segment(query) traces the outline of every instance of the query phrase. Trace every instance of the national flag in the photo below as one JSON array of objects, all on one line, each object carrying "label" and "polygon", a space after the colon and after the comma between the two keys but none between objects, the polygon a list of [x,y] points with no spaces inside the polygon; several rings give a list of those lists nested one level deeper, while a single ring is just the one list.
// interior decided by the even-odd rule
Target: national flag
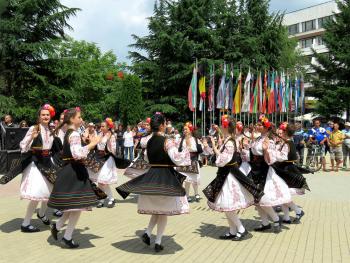
[{"label": "national flag", "polygon": [[240,113],[241,111],[241,105],[242,87],[242,75],[240,71],[237,82],[237,88],[236,88],[234,100],[233,105],[233,113],[236,114]]},{"label": "national flag", "polygon": [[251,75],[250,68],[249,71],[245,81],[244,88],[244,93],[243,95],[244,97],[242,105],[241,112],[249,112],[250,108],[250,91]]},{"label": "national flag", "polygon": [[231,68],[231,70],[229,80],[229,101],[228,110],[229,108],[232,112],[233,106],[233,94],[234,90],[233,77],[234,77],[233,68]]},{"label": "national flag", "polygon": [[268,114],[271,114],[275,112],[275,89],[274,85],[275,81],[275,72],[272,72],[272,73],[270,81],[270,89],[268,103]]},{"label": "national flag", "polygon": [[214,110],[215,102],[214,104],[214,99],[215,81],[215,67],[216,66],[212,65],[210,67],[210,77],[208,93],[208,111],[212,111]]},{"label": "national flag", "polygon": [[200,111],[205,110],[204,107],[204,103],[206,96],[206,88],[205,86],[206,80],[205,76],[201,76],[199,80],[199,84],[200,100],[199,109]]},{"label": "national flag", "polygon": [[224,72],[222,77],[221,78],[221,79],[217,94],[217,109],[224,109],[225,105],[226,86],[225,84],[226,74],[226,65],[224,65]]},{"label": "national flag", "polygon": [[305,112],[305,94],[304,81],[303,76],[301,76],[300,83],[300,94],[301,92],[300,97],[301,109],[301,113],[304,114]]},{"label": "national flag", "polygon": [[268,84],[267,73],[265,70],[264,76],[263,91],[262,102],[260,110],[260,112],[266,114],[267,103],[268,93]]},{"label": "national flag", "polygon": [[194,111],[196,107],[196,103],[197,87],[197,62],[193,70],[193,74],[190,86],[189,85],[188,96],[188,106],[191,111]]}]

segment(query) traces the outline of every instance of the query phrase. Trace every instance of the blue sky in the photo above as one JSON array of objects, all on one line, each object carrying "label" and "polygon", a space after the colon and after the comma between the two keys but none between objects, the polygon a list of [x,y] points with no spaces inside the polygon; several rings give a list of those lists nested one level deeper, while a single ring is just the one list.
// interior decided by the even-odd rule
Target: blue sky
[{"label": "blue sky", "polygon": [[[129,50],[128,45],[134,42],[133,41],[130,34],[143,35],[147,34],[147,17],[151,16],[154,4],[154,0],[60,0],[63,4],[69,7],[77,7],[83,10],[78,12],[77,16],[70,19],[69,23],[73,26],[74,30],[68,33],[77,40],[84,40],[97,43],[100,48],[104,51],[111,50],[117,55],[119,61],[128,62],[127,56]],[[277,11],[279,10],[288,12],[325,2],[327,0],[271,0],[270,7],[271,11]]]}]

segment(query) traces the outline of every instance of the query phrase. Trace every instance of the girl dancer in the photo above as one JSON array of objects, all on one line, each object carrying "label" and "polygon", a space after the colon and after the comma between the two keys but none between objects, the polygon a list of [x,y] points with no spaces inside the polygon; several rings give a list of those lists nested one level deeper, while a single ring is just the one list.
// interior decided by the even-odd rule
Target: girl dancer
[{"label": "girl dancer", "polygon": [[51,225],[51,232],[52,236],[56,241],[58,238],[58,233],[63,227],[66,221],[68,220],[67,228],[63,237],[62,241],[67,248],[76,248],[80,245],[73,241],[72,236],[75,227],[82,211],[91,210],[91,207],[95,205],[97,201],[96,196],[92,188],[87,169],[83,164],[82,159],[86,158],[90,150],[94,149],[96,145],[100,142],[101,138],[100,136],[96,136],[91,139],[89,144],[83,147],[81,142],[81,138],[77,130],[78,130],[82,122],[81,113],[79,108],[74,108],[66,111],[63,123],[61,125],[68,124],[68,129],[64,138],[62,157],[65,163],[62,169],[57,174],[57,178],[50,196],[48,206],[63,211],[63,216],[55,223]]},{"label": "girl dancer", "polygon": [[195,195],[195,200],[199,203],[200,195],[199,197],[198,187],[200,183],[200,175],[199,156],[203,151],[203,146],[201,142],[196,138],[192,134],[194,130],[192,123],[188,122],[184,125],[183,133],[183,137],[180,143],[179,149],[180,153],[185,147],[189,150],[191,158],[191,165],[186,167],[177,167],[177,171],[186,176],[185,185],[186,195],[189,203],[193,201],[190,195],[190,186],[192,185]]},{"label": "girl dancer", "polygon": [[51,105],[46,104],[40,108],[38,115],[38,125],[31,126],[24,138],[20,143],[21,153],[27,153],[28,157],[20,164],[24,167],[23,176],[20,189],[21,198],[30,200],[21,228],[21,232],[31,233],[41,231],[30,224],[32,216],[39,202],[41,202],[41,207],[36,215],[45,225],[49,225],[50,221],[46,216],[47,203],[52,189],[52,185],[56,172],[56,168],[51,159],[52,154],[51,149],[53,144],[54,138],[51,133],[48,126],[50,122],[51,118],[55,116],[55,110]]},{"label": "girl dancer", "polygon": [[251,170],[250,175],[259,188],[264,191],[264,195],[256,205],[256,209],[257,209],[262,221],[260,226],[254,229],[257,231],[264,231],[272,228],[269,222],[269,217],[272,219],[274,232],[277,233],[281,230],[279,218],[277,214],[273,209],[274,206],[280,205],[291,202],[291,197],[289,189],[285,182],[278,176],[271,165],[276,161],[276,151],[274,141],[269,138],[269,132],[271,128],[271,124],[267,118],[261,115],[256,126],[258,132],[262,134],[251,144],[250,153],[250,162]]},{"label": "girl dancer", "polygon": [[[94,158],[100,163],[102,167],[97,171],[89,169],[88,170],[90,178],[93,182],[97,182],[99,187],[107,194],[107,207],[111,209],[114,205],[116,203],[109,185],[117,183],[117,168],[114,159],[112,155],[116,155],[116,139],[114,134],[112,134],[111,130],[114,126],[113,121],[109,118],[105,119],[107,120],[100,124],[100,134],[102,138],[100,142],[97,145],[94,154]],[[104,206],[105,200],[100,200],[96,208],[100,208]]]},{"label": "girl dancer", "polygon": [[138,200],[138,213],[143,214],[148,214],[152,215],[147,229],[142,237],[142,241],[150,246],[150,239],[153,229],[157,224],[157,234],[155,242],[155,251],[158,252],[164,250],[161,241],[167,222],[167,216],[172,215],[177,215],[189,213],[189,205],[185,197],[186,191],[181,185],[186,178],[174,169],[175,165],[190,165],[190,154],[186,148],[180,153],[176,147],[175,142],[171,139],[166,139],[164,135],[166,127],[165,119],[162,114],[157,113],[152,117],[151,124],[151,129],[153,133],[152,138],[148,141],[147,148],[147,156],[151,167],[148,172],[116,188],[119,194],[125,199],[131,193],[140,194]]},{"label": "girl dancer", "polygon": [[[308,186],[305,177],[301,174],[311,172],[294,164],[298,161],[297,151],[293,141],[293,137],[295,130],[294,125],[286,123],[282,123],[279,128],[282,134],[281,142],[277,150],[276,157],[277,162],[273,166],[276,172],[286,183],[290,187],[290,191],[292,195],[301,195],[305,194],[305,190],[310,190]],[[283,223],[291,224],[292,222],[289,216],[289,207],[294,211],[296,215],[293,223],[299,223],[302,216],[304,216],[304,211],[293,202],[282,205],[282,209],[284,214],[283,219]]]},{"label": "girl dancer", "polygon": [[228,222],[230,228],[228,233],[220,237],[221,239],[239,241],[243,240],[247,236],[248,232],[242,224],[237,214],[240,209],[244,209],[254,204],[254,196],[239,182],[243,180],[244,184],[249,185],[248,188],[260,198],[262,194],[254,184],[253,181],[248,179],[239,169],[239,167],[242,161],[238,149],[235,136],[235,131],[236,127],[232,121],[228,120],[228,117],[223,116],[222,124],[225,139],[223,144],[220,148],[220,150],[216,147],[214,139],[212,138],[213,149],[217,157],[216,160],[216,165],[219,167],[216,178],[203,191],[208,199],[208,206],[212,209],[219,212],[225,212]]}]

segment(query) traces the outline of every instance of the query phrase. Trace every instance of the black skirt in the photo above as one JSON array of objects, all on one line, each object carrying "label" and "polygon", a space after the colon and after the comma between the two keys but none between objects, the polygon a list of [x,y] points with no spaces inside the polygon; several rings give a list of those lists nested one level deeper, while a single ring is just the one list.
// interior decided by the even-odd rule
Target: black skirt
[{"label": "black skirt", "polygon": [[49,199],[48,206],[52,208],[61,210],[80,209],[88,208],[94,206],[97,202],[97,198],[92,188],[88,173],[85,167],[80,163],[76,162],[72,162],[65,165],[57,174],[57,178],[55,183],[51,194]]},{"label": "black skirt", "polygon": [[116,188],[117,191],[124,199],[131,193],[147,195],[174,196],[185,196],[186,194],[185,190],[182,185],[186,177],[178,172],[172,167],[151,167],[149,171],[144,174],[139,176]]},{"label": "black skirt", "polygon": [[285,181],[289,188],[304,189],[311,191],[310,190],[306,181],[306,179],[303,175],[303,173],[310,173],[312,172],[308,170],[300,167],[292,163],[284,162],[279,162],[281,163],[276,163],[272,165],[277,175],[283,179]]}]

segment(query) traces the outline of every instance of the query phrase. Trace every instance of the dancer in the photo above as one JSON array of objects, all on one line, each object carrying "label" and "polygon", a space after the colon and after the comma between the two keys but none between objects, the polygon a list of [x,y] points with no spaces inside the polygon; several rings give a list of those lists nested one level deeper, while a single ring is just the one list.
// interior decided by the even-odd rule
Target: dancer
[{"label": "dancer", "polygon": [[198,190],[198,186],[200,185],[200,173],[199,156],[203,151],[203,146],[201,142],[197,138],[193,136],[194,128],[192,123],[188,122],[184,125],[183,132],[183,136],[180,143],[179,148],[180,153],[185,147],[189,150],[191,157],[191,165],[186,167],[177,167],[177,171],[186,176],[185,185],[186,195],[189,203],[194,200],[190,197],[190,186],[192,186],[194,190],[195,198],[194,196],[196,202],[199,202],[200,198]]},{"label": "dancer", "polygon": [[28,199],[30,201],[27,207],[27,211],[21,226],[21,231],[27,233],[38,232],[40,229],[30,224],[32,216],[41,201],[41,207],[37,213],[37,217],[46,225],[50,225],[50,220],[46,217],[47,204],[52,188],[52,184],[56,175],[57,168],[53,163],[51,158],[52,154],[51,150],[53,145],[54,138],[49,129],[50,120],[55,116],[55,110],[51,105],[47,104],[41,107],[38,113],[38,124],[30,127],[30,128],[24,138],[20,143],[20,147],[22,154],[27,154],[27,158],[22,160],[23,174],[20,190],[21,199]]},{"label": "dancer", "polygon": [[84,165],[82,160],[87,157],[88,153],[100,142],[101,136],[95,136],[90,139],[90,143],[86,146],[82,146],[81,137],[77,131],[82,123],[81,113],[79,108],[74,108],[66,111],[63,122],[60,126],[67,124],[68,129],[65,135],[63,146],[63,159],[65,163],[62,169],[58,171],[57,178],[48,202],[49,207],[63,211],[63,216],[55,223],[51,224],[51,234],[54,239],[58,241],[58,233],[63,227],[66,221],[68,220],[66,231],[62,239],[63,244],[68,248],[76,248],[80,245],[73,241],[72,236],[75,227],[82,211],[90,210],[96,204],[97,199],[92,187],[87,170]]},{"label": "dancer", "polygon": [[[96,146],[93,158],[99,163],[99,169],[94,170],[88,169],[89,174],[90,178],[93,182],[97,182],[99,187],[107,194],[107,208],[112,208],[116,202],[113,196],[110,186],[112,184],[117,184],[117,169],[116,164],[112,155],[116,155],[116,140],[115,136],[111,131],[114,126],[113,121],[108,117],[105,122],[101,122],[100,127],[100,134],[102,138],[100,142]],[[96,208],[100,208],[104,206],[106,200],[100,200]]]},{"label": "dancer", "polygon": [[185,189],[181,186],[186,177],[174,170],[175,165],[190,165],[190,155],[186,147],[180,153],[175,145],[174,140],[165,138],[164,134],[166,127],[165,119],[162,114],[156,113],[151,120],[151,129],[153,133],[152,138],[148,141],[147,148],[147,156],[151,167],[148,172],[116,188],[119,194],[125,199],[131,193],[139,194],[138,201],[138,213],[151,215],[150,221],[147,229],[143,235],[142,240],[145,244],[150,245],[150,240],[153,228],[157,225],[157,234],[155,242],[155,251],[159,252],[165,248],[161,244],[162,237],[167,223],[167,217],[173,215],[177,215],[189,213],[189,205],[185,196],[186,194]]},{"label": "dancer", "polygon": [[[282,133],[281,141],[282,141],[277,149],[276,156],[276,160],[277,162],[273,164],[273,166],[276,172],[286,183],[289,186],[291,195],[301,195],[305,194],[305,190],[310,190],[308,186],[305,177],[301,174],[306,173],[312,173],[308,170],[300,167],[295,164],[298,160],[296,148],[293,139],[295,128],[294,124],[289,124],[285,122],[280,125],[279,129]],[[299,223],[301,218],[305,215],[304,211],[292,201],[286,204],[282,205],[283,214],[283,223],[289,224],[293,223],[292,222],[289,215],[289,209],[291,209],[295,212],[295,216],[294,223]]]},{"label": "dancer", "polygon": [[213,149],[217,157],[216,160],[216,164],[219,168],[216,177],[203,191],[208,199],[208,205],[213,211],[224,212],[227,218],[229,226],[229,232],[219,238],[219,239],[238,241],[244,240],[247,236],[248,232],[242,224],[237,214],[237,211],[244,209],[254,204],[254,197],[239,181],[243,181],[248,187],[257,197],[258,200],[263,194],[250,179],[245,176],[239,169],[239,167],[242,162],[238,149],[235,136],[235,130],[236,128],[233,121],[229,120],[227,116],[223,116],[222,125],[224,138],[224,142],[219,151],[216,146],[215,141],[211,136]]},{"label": "dancer", "polygon": [[275,233],[280,232],[281,228],[279,217],[273,209],[274,206],[280,205],[291,202],[291,195],[287,185],[276,173],[271,165],[276,161],[276,151],[274,141],[269,137],[272,124],[268,120],[263,114],[256,125],[257,131],[261,133],[261,136],[251,143],[250,148],[250,157],[247,156],[247,149],[242,150],[246,153],[246,158],[249,158],[250,162],[249,163],[251,167],[250,175],[261,190],[262,188],[264,192],[263,197],[256,204],[256,209],[257,209],[262,221],[260,226],[254,229],[256,231],[264,231],[272,228],[269,222],[269,217],[273,222],[273,229]]}]

